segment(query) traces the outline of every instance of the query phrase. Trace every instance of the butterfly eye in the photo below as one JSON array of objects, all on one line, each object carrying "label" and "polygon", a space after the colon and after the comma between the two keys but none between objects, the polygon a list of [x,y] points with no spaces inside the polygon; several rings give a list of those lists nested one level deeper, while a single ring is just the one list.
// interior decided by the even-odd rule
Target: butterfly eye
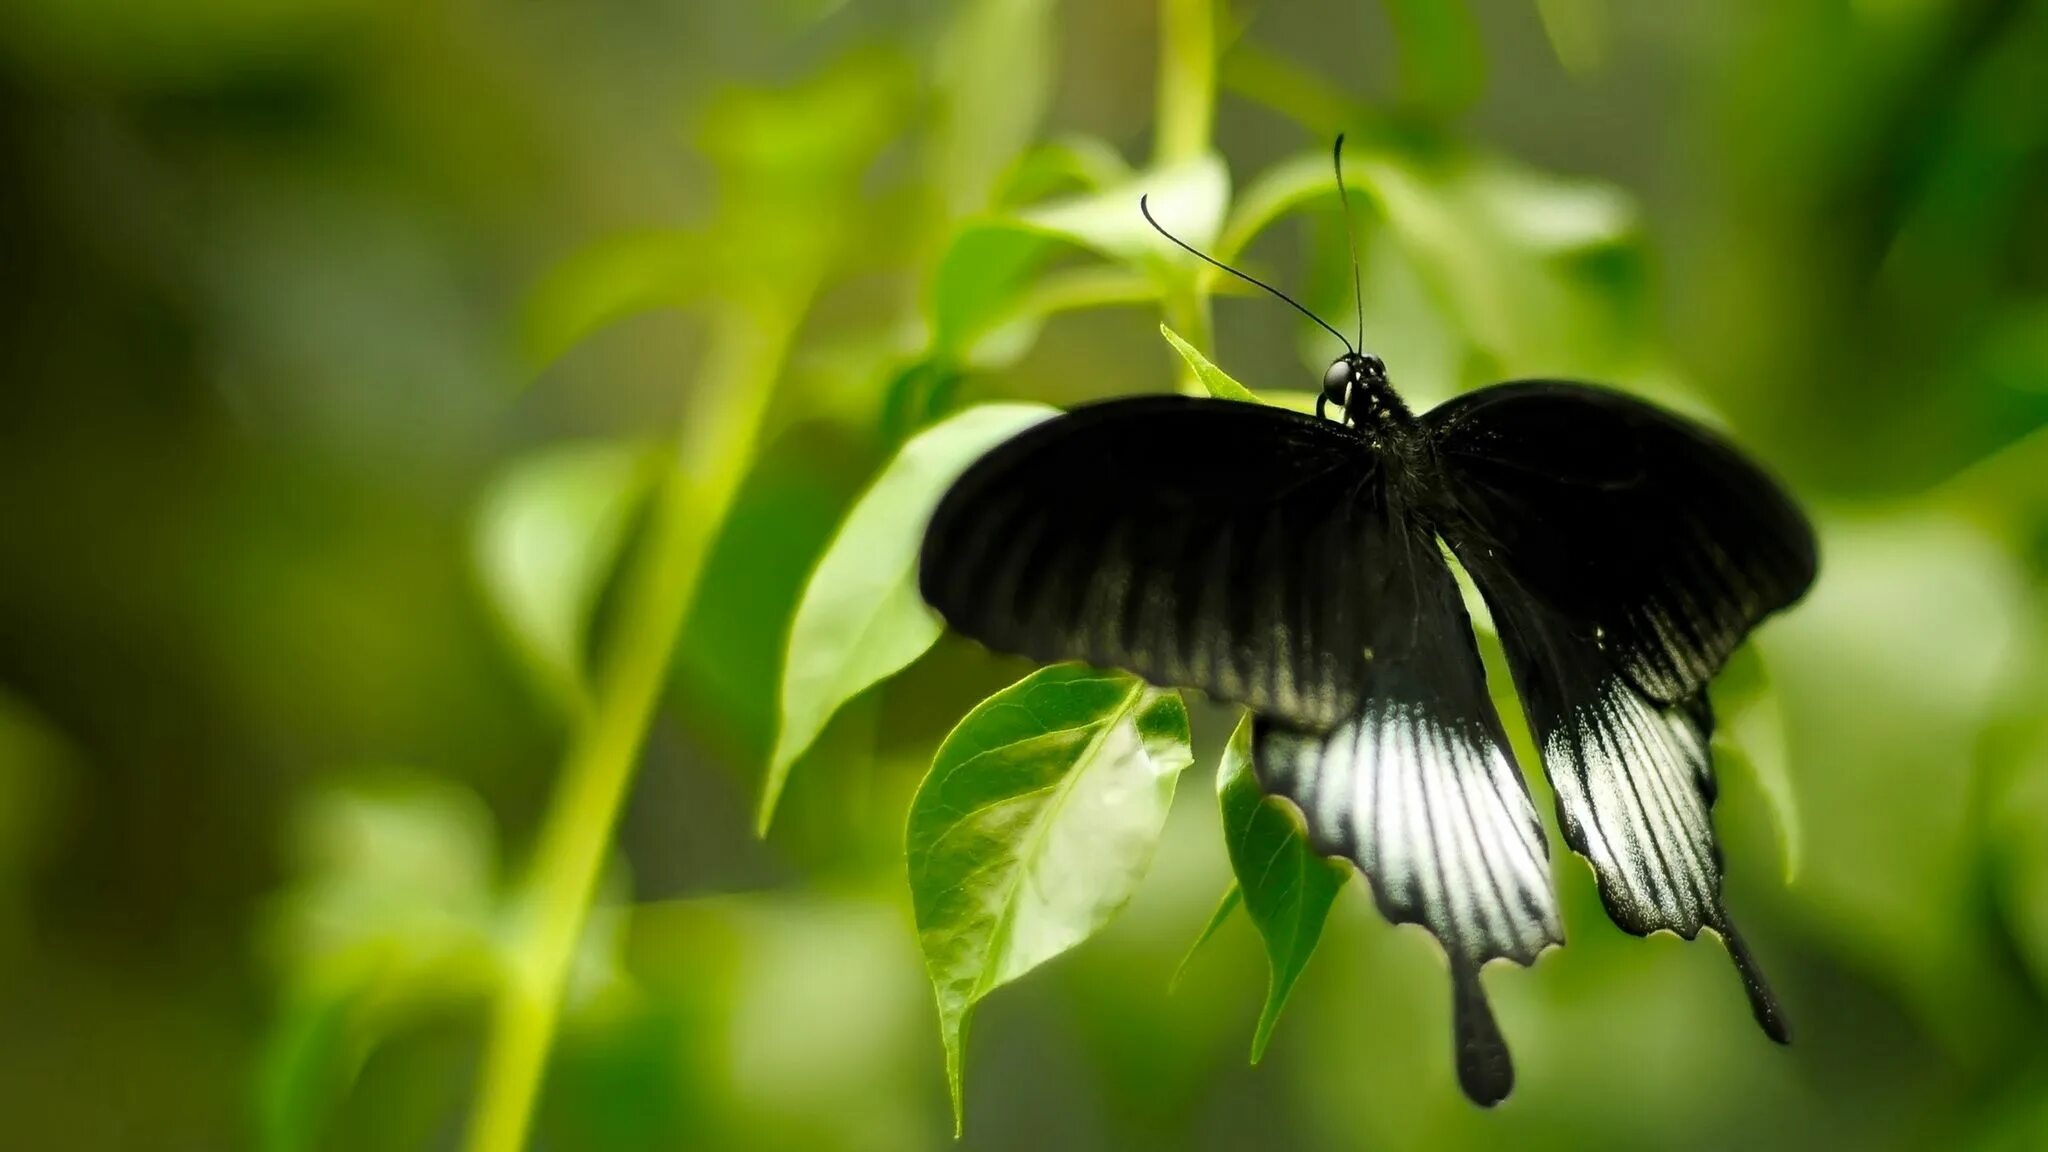
[{"label": "butterfly eye", "polygon": [[1323,384],[1324,395],[1332,403],[1341,404],[1345,402],[1347,388],[1352,378],[1352,367],[1346,359],[1339,359],[1331,364],[1326,372]]}]

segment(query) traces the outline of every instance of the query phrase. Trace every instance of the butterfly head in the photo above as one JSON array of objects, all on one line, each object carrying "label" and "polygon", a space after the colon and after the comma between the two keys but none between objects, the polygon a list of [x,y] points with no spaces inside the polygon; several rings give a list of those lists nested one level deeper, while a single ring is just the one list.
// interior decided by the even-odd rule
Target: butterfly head
[{"label": "butterfly head", "polygon": [[1326,371],[1322,385],[1322,402],[1341,410],[1351,424],[1364,426],[1384,424],[1405,417],[1407,409],[1392,389],[1384,363],[1374,355],[1351,352],[1333,361]]}]

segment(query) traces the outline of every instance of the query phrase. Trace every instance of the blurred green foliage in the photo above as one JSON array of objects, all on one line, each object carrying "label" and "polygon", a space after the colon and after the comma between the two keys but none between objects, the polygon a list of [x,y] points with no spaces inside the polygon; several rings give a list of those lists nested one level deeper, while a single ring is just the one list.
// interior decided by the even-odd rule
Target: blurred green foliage
[{"label": "blurred green foliage", "polygon": [[[1329,353],[1326,333],[1157,243],[1134,212],[1140,192],[1173,229],[1347,317],[1351,276],[1326,148],[1345,131],[1369,342],[1416,405],[1508,375],[1592,375],[1718,420],[1791,482],[1822,527],[1822,581],[1718,687],[1730,899],[1795,1020],[1793,1049],[1761,1042],[1711,948],[1624,937],[1604,920],[1584,864],[1556,852],[1570,946],[1488,980],[1522,1080],[1498,1111],[1466,1106],[1449,1071],[1440,956],[1344,885],[1260,1066],[1247,1067],[1271,945],[1234,915],[1166,990],[1233,872],[1210,790],[1181,788],[1131,903],[1098,935],[977,1006],[964,1148],[2040,1148],[2048,1131],[2048,100],[2048,5],[2035,0],[1207,2],[597,0],[586,5],[400,5],[383,0],[19,1],[0,10],[0,222],[8,401],[0,445],[0,1147],[935,1149],[952,1145],[946,1078],[902,850],[915,789],[954,722],[1030,669],[947,636],[884,656],[849,642],[811,734],[775,750],[800,598],[840,541],[859,576],[900,589],[900,544],[836,527],[902,448],[995,400],[1051,404],[1200,383],[1158,326],[1271,402],[1303,403]],[[1219,764],[1235,717],[1188,700],[1194,770]],[[772,763],[789,774],[770,836],[750,835]]]}]

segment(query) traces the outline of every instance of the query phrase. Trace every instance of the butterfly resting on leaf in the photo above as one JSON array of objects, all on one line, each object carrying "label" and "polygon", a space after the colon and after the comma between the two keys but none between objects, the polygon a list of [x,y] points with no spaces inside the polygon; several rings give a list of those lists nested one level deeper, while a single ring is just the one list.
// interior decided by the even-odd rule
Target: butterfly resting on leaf
[{"label": "butterfly resting on leaf", "polygon": [[1706,685],[1753,627],[1806,592],[1817,569],[1811,526],[1777,483],[1708,429],[1612,390],[1564,381],[1519,381],[1483,388],[1418,415],[1394,391],[1382,362],[1348,342],[1324,377],[1316,416],[1251,403],[1179,396],[1130,397],[1078,407],[996,446],[953,484],[930,521],[920,557],[920,591],[954,629],[1004,653],[1128,670],[1156,684],[1200,690],[1253,713],[1253,767],[1261,788],[1298,806],[1314,848],[1357,865],[1389,921],[1422,925],[1443,944],[1454,985],[1454,1047],[1460,1084],[1476,1103],[1495,1104],[1512,1089],[1512,1065],[1477,975],[1494,958],[1526,965],[1563,939],[1543,829],[1489,696],[1474,635],[1446,553],[1467,571],[1492,615],[1553,790],[1565,842],[1592,863],[1605,910],[1628,933],[1715,931],[1727,945],[1757,1021],[1774,1041],[1789,1038],[1782,1012],[1724,908]]}]

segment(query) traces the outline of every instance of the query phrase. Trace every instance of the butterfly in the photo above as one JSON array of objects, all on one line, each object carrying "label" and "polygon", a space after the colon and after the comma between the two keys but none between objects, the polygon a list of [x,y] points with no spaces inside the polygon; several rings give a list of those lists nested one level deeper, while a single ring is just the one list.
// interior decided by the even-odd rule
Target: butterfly
[{"label": "butterfly", "polygon": [[1617,391],[1563,380],[1521,380],[1479,389],[1417,414],[1396,393],[1384,364],[1279,291],[1184,244],[1146,216],[1172,242],[1296,306],[1346,345],[1323,377],[1315,415],[1246,402],[1161,394],[1086,404],[1028,429],[982,456],[944,494],[926,530],[919,562],[920,592],[953,629],[1001,652],[1126,670],[1158,685],[1198,690],[1253,714],[1253,770],[1263,790],[1295,804],[1314,848],[1357,865],[1388,921],[1421,925],[1443,945],[1452,978],[1453,1051],[1460,1085],[1474,1102],[1492,1106],[1512,1090],[1512,1063],[1478,976],[1496,958],[1526,966],[1563,937],[1543,829],[1493,703],[1451,558],[1468,574],[1490,612],[1552,788],[1564,841],[1592,864],[1605,911],[1627,933],[1713,931],[1725,942],[1761,1028],[1781,1044],[1790,1038],[1782,1011],[1727,912],[1710,810],[1715,797],[1707,685],[1752,628],[1806,593],[1818,567],[1814,532],[1783,487],[1712,430]]}]

